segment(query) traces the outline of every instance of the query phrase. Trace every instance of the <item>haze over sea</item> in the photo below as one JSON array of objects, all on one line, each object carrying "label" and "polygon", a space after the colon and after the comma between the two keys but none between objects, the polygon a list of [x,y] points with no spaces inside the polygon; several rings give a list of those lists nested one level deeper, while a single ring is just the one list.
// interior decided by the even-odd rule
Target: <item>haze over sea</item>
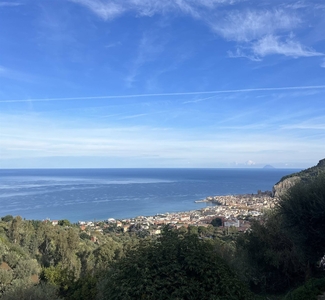
[{"label": "haze over sea", "polygon": [[192,210],[202,208],[208,204],[202,203],[194,203],[194,201],[213,195],[255,193],[259,190],[271,190],[273,185],[280,180],[282,176],[298,171],[294,169],[1,169],[0,174],[0,217],[9,214],[22,216],[27,219],[68,219],[73,222],[80,220],[103,220],[109,218],[128,218],[140,215],[153,215],[160,213]]}]

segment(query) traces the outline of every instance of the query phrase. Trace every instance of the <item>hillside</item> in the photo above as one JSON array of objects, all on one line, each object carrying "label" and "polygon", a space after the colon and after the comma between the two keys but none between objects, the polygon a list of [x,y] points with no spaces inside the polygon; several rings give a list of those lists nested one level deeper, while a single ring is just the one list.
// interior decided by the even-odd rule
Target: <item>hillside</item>
[{"label": "hillside", "polygon": [[308,182],[308,181],[321,173],[325,172],[325,159],[321,159],[317,165],[299,172],[295,173],[282,177],[280,181],[273,186],[273,196],[278,197],[282,195],[290,188],[298,182],[302,181],[304,182]]}]

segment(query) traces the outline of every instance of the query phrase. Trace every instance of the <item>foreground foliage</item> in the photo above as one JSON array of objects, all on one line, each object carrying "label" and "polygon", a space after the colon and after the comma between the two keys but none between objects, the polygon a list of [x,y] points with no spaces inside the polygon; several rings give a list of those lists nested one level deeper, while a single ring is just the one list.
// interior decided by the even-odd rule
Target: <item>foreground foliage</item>
[{"label": "foreground foliage", "polygon": [[319,263],[325,252],[325,175],[321,174],[313,177],[307,182],[301,182],[292,187],[280,200],[276,209],[270,213],[265,215],[263,220],[252,224],[251,230],[237,239],[237,252],[235,261],[241,266],[241,277],[245,280],[247,280],[254,291],[260,293],[276,293],[285,291],[291,289],[309,279],[313,276],[318,276],[323,272],[319,267]]},{"label": "foreground foliage", "polygon": [[306,283],[292,291],[289,292],[284,298],[284,300],[307,300],[305,299],[312,300],[317,300],[318,295],[324,293],[325,287],[325,278],[313,278],[309,280]]},{"label": "foreground foliage", "polygon": [[216,253],[212,244],[208,241],[200,240],[197,235],[187,235],[179,236],[177,231],[166,228],[161,237],[156,240],[144,241],[135,249],[129,252],[126,257],[113,264],[106,277],[103,293],[103,299],[207,299],[250,299],[251,295],[249,291],[230,269],[226,264]]},{"label": "foreground foliage", "polygon": [[323,173],[320,175],[315,177],[307,183],[303,182],[294,186],[283,198],[280,202],[277,212],[282,221],[283,230],[288,233],[296,248],[301,262],[305,267],[308,272],[305,276],[310,276],[315,271],[317,263],[325,253],[325,174]]},{"label": "foreground foliage", "polygon": [[236,260],[237,266],[240,266],[241,277],[249,283],[252,290],[258,293],[276,293],[283,292],[297,283],[303,281],[304,277],[304,271],[303,267],[300,263],[296,251],[295,247],[289,236],[282,230],[282,225],[277,214],[272,213],[266,217],[263,224],[254,221],[250,231],[238,237],[237,241]]}]

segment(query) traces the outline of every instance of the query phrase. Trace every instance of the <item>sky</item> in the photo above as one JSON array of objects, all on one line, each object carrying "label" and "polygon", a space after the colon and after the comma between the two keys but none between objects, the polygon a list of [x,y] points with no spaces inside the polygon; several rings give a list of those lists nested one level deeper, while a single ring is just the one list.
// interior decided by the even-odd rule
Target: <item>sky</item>
[{"label": "sky", "polygon": [[258,0],[44,0],[0,0],[0,168],[131,168],[135,167],[154,168],[159,167],[174,168],[259,168],[269,164],[277,168],[306,168],[314,165],[325,156],[325,4],[323,0],[296,1]]}]

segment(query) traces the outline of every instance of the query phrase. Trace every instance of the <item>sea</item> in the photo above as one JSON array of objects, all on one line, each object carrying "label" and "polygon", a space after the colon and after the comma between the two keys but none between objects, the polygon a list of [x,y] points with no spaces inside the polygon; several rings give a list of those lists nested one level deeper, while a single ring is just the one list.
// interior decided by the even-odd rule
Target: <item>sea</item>
[{"label": "sea", "polygon": [[67,219],[72,222],[105,220],[109,218],[122,219],[140,216],[149,216],[163,213],[196,210],[210,204],[204,203],[195,203],[195,201],[204,199],[208,196],[246,194],[255,193],[259,190],[272,190],[273,185],[284,176],[301,170],[295,169],[181,169],[166,168],[157,169],[149,168],[147,169],[0,169],[0,217],[9,214],[15,216],[19,215],[23,218],[41,220],[47,219],[54,220]]}]

